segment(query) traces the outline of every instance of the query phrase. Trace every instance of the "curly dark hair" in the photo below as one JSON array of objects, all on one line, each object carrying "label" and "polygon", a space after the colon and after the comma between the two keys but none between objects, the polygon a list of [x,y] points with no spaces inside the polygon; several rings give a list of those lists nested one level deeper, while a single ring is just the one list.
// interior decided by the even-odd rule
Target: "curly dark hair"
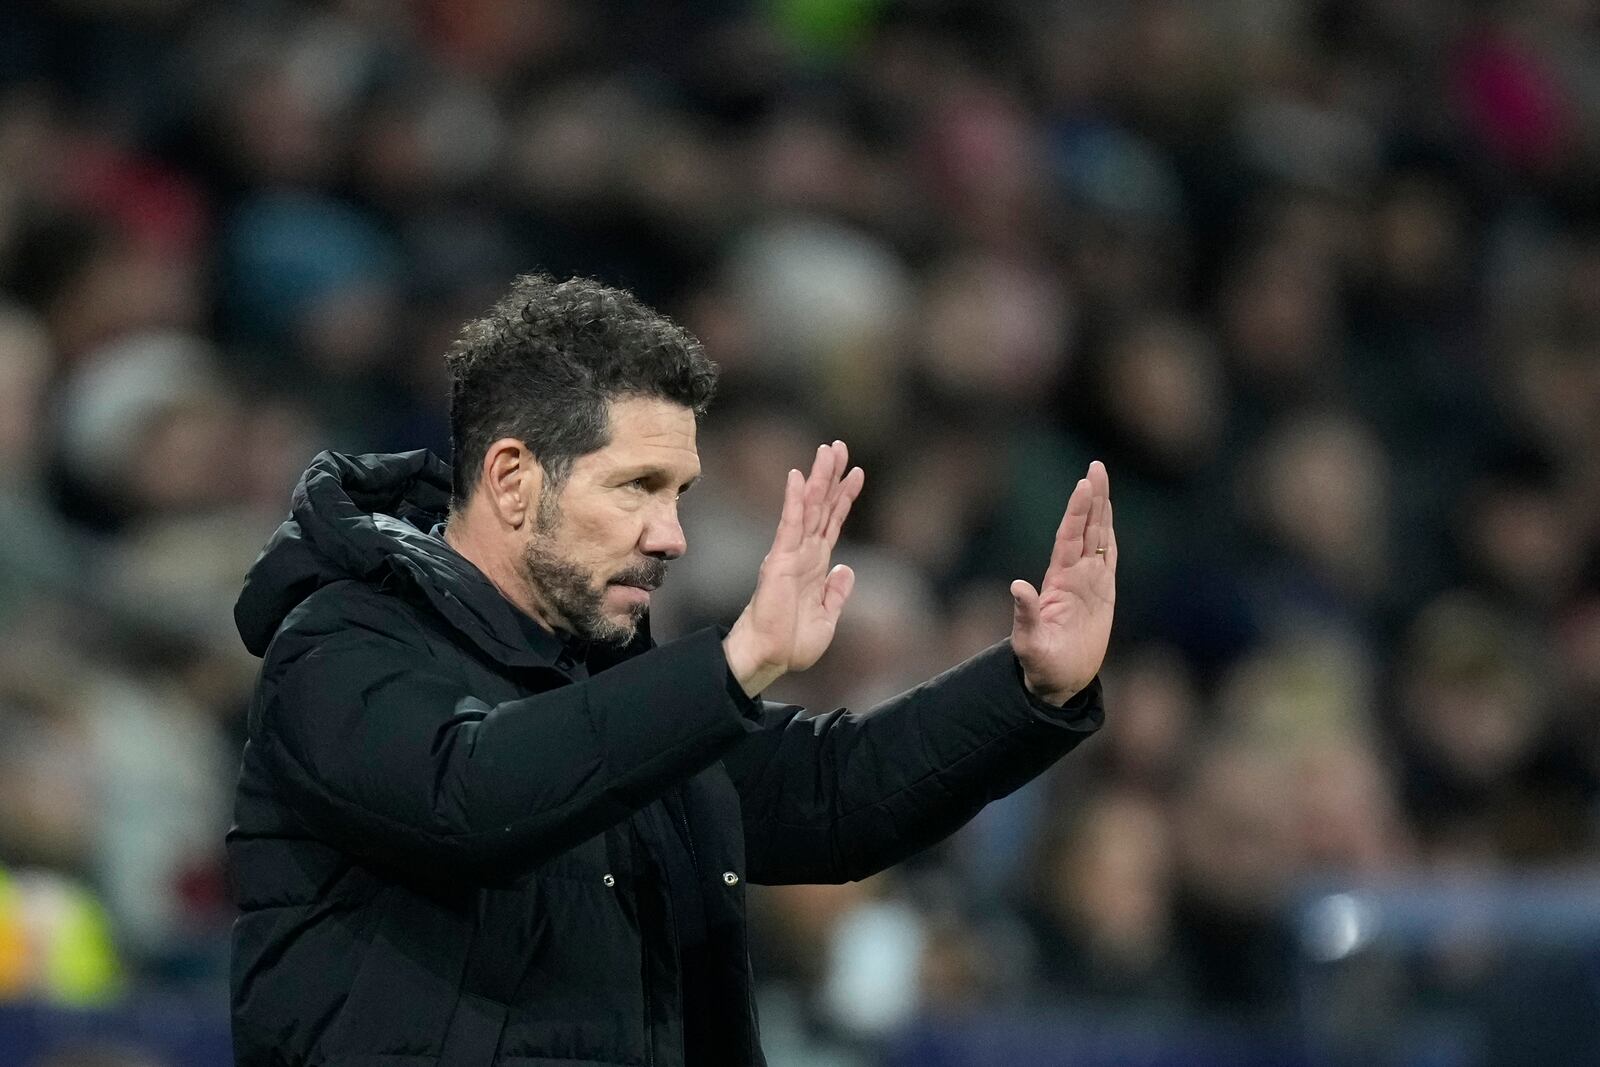
[{"label": "curly dark hair", "polygon": [[487,448],[496,440],[510,436],[522,440],[545,469],[547,492],[563,484],[575,459],[609,443],[609,402],[623,397],[657,397],[681,404],[701,417],[714,393],[718,372],[697,338],[626,291],[584,277],[558,282],[548,275],[537,273],[518,276],[509,290],[483,317],[466,323],[445,358],[452,379],[450,409],[453,452],[453,508],[460,508],[471,498]]}]

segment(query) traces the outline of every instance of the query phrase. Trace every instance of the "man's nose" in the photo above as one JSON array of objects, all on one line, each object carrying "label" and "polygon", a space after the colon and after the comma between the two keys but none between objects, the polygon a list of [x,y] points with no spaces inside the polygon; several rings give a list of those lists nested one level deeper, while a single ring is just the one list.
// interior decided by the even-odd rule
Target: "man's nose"
[{"label": "man's nose", "polygon": [[646,555],[671,561],[683,556],[687,549],[686,538],[674,508],[670,511],[658,515],[647,524],[641,538],[640,550]]}]

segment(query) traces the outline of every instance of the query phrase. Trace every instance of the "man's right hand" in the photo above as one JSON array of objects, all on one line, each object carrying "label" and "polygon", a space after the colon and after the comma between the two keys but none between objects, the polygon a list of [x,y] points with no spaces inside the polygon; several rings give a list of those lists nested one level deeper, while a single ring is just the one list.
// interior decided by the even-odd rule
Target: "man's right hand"
[{"label": "man's right hand", "polygon": [[865,473],[859,467],[847,470],[848,450],[841,440],[819,447],[809,477],[792,468],[788,473],[782,513],[771,550],[761,563],[755,593],[723,642],[729,666],[746,694],[755,697],[787,672],[805,670],[815,663],[831,643],[840,615],[854,585],[854,572],[846,565],[828,566],[843,523],[862,487]]}]

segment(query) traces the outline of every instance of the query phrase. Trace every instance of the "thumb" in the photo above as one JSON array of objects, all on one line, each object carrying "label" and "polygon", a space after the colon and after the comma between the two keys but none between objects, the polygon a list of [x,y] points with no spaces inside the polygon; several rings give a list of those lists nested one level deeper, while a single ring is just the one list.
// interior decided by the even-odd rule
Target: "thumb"
[{"label": "thumb", "polygon": [[1020,579],[1013,582],[1010,587],[1014,607],[1013,616],[1013,639],[1021,638],[1032,633],[1039,621],[1039,606],[1038,595],[1030,583]]},{"label": "thumb", "polygon": [[823,608],[831,619],[837,621],[853,589],[855,578],[852,568],[844,564],[839,564],[831,570],[825,582],[822,599]]}]

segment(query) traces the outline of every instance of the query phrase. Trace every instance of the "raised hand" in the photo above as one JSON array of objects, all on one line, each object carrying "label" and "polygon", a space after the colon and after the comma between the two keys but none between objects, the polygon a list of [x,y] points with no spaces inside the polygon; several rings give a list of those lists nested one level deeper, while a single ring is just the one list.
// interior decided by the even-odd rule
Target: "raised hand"
[{"label": "raised hand", "polygon": [[1014,602],[1012,643],[1029,689],[1046,702],[1062,704],[1087,685],[1099,670],[1107,649],[1114,607],[1117,554],[1107,471],[1102,463],[1094,461],[1072,492],[1055,539],[1050,561],[1038,591],[1020,578],[1010,586]]},{"label": "raised hand", "polygon": [[844,521],[863,484],[865,475],[859,467],[847,471],[848,451],[842,440],[818,448],[809,477],[793,469],[788,472],[783,507],[773,545],[760,567],[755,593],[723,642],[729,665],[747,695],[757,695],[784,674],[812,667],[831,643],[839,617],[854,585],[854,574],[847,565],[830,567],[831,555]]}]

